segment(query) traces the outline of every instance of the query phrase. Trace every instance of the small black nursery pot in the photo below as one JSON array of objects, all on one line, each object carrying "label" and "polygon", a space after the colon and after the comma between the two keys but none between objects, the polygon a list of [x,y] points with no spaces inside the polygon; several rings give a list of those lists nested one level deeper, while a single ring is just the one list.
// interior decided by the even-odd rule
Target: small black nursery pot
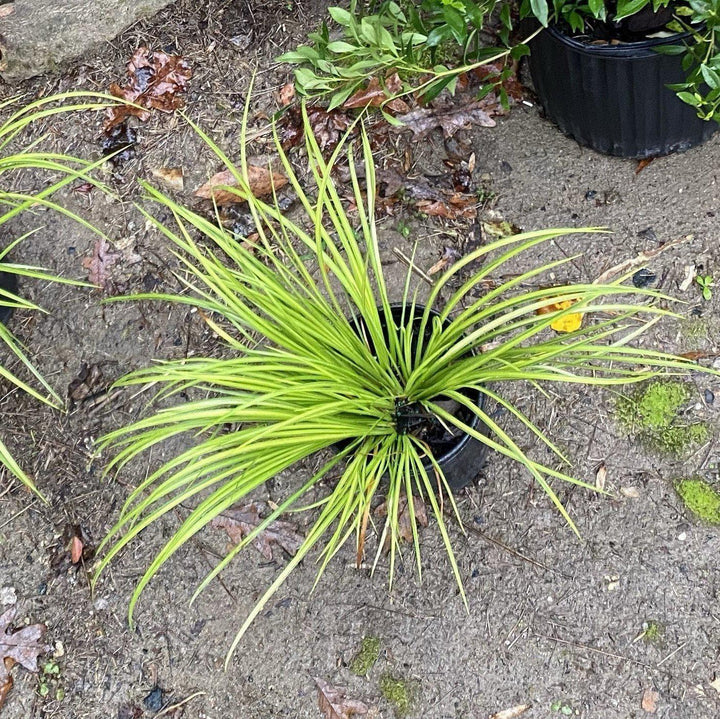
[{"label": "small black nursery pot", "polygon": [[[0,289],[15,294],[17,293],[17,274],[0,271]],[[8,298],[0,292],[0,323],[5,323],[9,318],[14,309],[3,304]]]},{"label": "small black nursery pot", "polygon": [[[396,402],[396,420],[399,431],[413,434],[428,444],[436,461],[442,469],[448,484],[452,490],[457,491],[471,484],[481,470],[486,458],[488,447],[477,439],[454,428],[452,435],[437,418],[428,414],[418,403]],[[434,400],[475,430],[483,434],[487,434],[487,428],[480,418],[466,407],[457,403],[439,397]],[[403,322],[403,304],[393,304],[390,308],[393,321],[397,324]],[[466,395],[482,410],[485,404],[485,396],[479,392],[468,391]],[[421,305],[416,305],[412,324],[419,329],[425,307]],[[430,460],[424,460],[424,465],[430,477],[434,478],[434,468]],[[405,306],[404,323],[408,322],[408,315],[412,310],[411,306]],[[431,309],[431,316],[439,317],[439,313]],[[357,331],[365,336],[361,325]],[[426,329],[426,342],[429,335],[429,329]],[[380,307],[381,322],[384,314]],[[383,331],[387,327],[383,322]]]},{"label": "small black nursery pot", "polygon": [[692,107],[681,101],[666,85],[685,81],[680,56],[662,54],[656,50],[663,45],[676,44],[683,39],[683,35],[610,45],[589,45],[567,36],[554,27],[547,27],[532,41],[529,62],[534,87],[547,116],[565,133],[580,143],[602,153],[637,159],[658,156],[688,149],[709,139],[717,127],[716,122],[700,120]]}]

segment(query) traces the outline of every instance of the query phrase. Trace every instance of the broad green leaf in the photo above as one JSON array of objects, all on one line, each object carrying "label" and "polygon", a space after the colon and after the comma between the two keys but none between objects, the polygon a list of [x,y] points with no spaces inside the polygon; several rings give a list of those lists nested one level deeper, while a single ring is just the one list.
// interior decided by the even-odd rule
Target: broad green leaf
[{"label": "broad green leaf", "polygon": [[702,76],[707,85],[712,89],[716,89],[720,88],[720,75],[714,70],[705,64],[701,64],[700,68]]},{"label": "broad green leaf", "polygon": [[534,15],[543,26],[547,27],[548,23],[548,7],[547,0],[530,0],[530,5]]},{"label": "broad green leaf", "polygon": [[620,20],[636,13],[643,8],[649,5],[650,0],[618,0],[615,16],[616,21]]},{"label": "broad green leaf", "polygon": [[351,27],[354,23],[354,19],[351,13],[344,9],[339,7],[329,7],[328,12],[335,22],[344,27]]},{"label": "broad green leaf", "polygon": [[358,47],[347,42],[343,41],[334,41],[327,44],[327,49],[331,52],[339,54],[342,53],[352,53],[357,51]]}]

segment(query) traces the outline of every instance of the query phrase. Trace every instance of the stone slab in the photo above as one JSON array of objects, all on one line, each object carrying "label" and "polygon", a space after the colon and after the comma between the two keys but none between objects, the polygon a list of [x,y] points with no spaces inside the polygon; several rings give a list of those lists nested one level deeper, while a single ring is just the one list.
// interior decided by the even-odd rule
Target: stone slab
[{"label": "stone slab", "polygon": [[151,16],[169,4],[174,0],[16,0],[13,4],[0,1],[0,77],[9,82],[17,82],[45,72],[59,70],[66,61],[77,58],[101,43],[110,41],[120,33],[139,19]]}]

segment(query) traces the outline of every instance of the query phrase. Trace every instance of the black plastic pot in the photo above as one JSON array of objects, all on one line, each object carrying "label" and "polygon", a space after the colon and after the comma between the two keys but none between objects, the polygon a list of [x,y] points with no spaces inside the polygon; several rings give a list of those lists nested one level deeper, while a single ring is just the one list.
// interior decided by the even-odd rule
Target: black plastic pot
[{"label": "black plastic pot", "polygon": [[565,133],[580,143],[602,153],[631,158],[648,158],[688,149],[709,139],[717,127],[715,121],[704,121],[698,118],[693,108],[680,100],[666,85],[685,81],[685,74],[681,65],[681,56],[663,55],[654,50],[660,46],[682,42],[683,35],[615,45],[586,45],[565,35],[556,28],[548,27],[531,42],[530,67],[534,87],[547,116]]},{"label": "black plastic pot", "polygon": [[[466,433],[445,441],[435,446],[431,439],[428,443],[433,451],[433,455],[440,466],[451,489],[457,491],[471,484],[479,473],[485,461],[488,448],[484,443]],[[464,407],[464,413],[472,416],[466,416],[466,421],[473,429],[485,434],[488,427],[474,414]],[[403,304],[392,304],[391,311],[394,322],[401,323],[403,314]],[[485,404],[485,397],[481,392],[467,392],[468,397],[482,409]],[[425,308],[421,305],[416,305],[414,323],[420,324],[422,314]],[[434,469],[431,461],[423,461],[430,477],[434,477]],[[438,317],[438,312],[431,310],[431,315]],[[365,334],[359,326],[358,333]],[[383,319],[383,312],[381,308],[380,313]],[[406,312],[411,311],[408,306]]]},{"label": "black plastic pot", "polygon": [[[0,270],[0,289],[16,294],[17,290],[17,275],[13,273],[4,272]],[[0,295],[0,323],[5,323],[9,318],[14,308],[5,306],[1,303],[7,299],[2,295]]]}]

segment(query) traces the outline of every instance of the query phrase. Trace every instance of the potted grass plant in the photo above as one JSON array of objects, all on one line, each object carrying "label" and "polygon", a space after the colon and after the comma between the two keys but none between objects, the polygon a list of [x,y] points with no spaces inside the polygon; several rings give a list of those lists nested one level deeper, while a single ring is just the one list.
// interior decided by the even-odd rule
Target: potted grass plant
[{"label": "potted grass plant", "polygon": [[717,128],[720,117],[720,54],[717,43],[720,26],[720,4],[715,0],[595,0],[588,3],[583,0],[556,0],[548,7],[548,0],[523,0],[521,14],[535,16],[547,28],[531,41],[530,68],[534,86],[546,114],[564,132],[582,144],[604,153],[635,158],[652,157],[690,148],[707,140]]},{"label": "potted grass plant", "polygon": [[[246,108],[240,164],[236,166],[200,128],[194,128],[235,178],[236,186],[224,188],[248,202],[260,238],[253,244],[241,243],[217,221],[205,217],[148,184],[143,185],[158,214],[143,209],[148,221],[170,240],[183,267],[177,277],[186,289],[176,294],[145,293],[117,299],[153,300],[193,305],[227,347],[225,356],[164,361],[121,378],[118,386],[156,386],[167,406],[102,438],[98,449],[112,454],[107,471],[117,472],[165,440],[189,433],[198,439],[154,470],[133,490],[102,544],[94,581],[117,555],[161,517],[181,507],[187,513],[177,529],[151,561],[130,599],[130,622],[143,589],[177,550],[235,504],[246,502],[275,475],[318,454],[319,468],[277,500],[277,507],[218,563],[197,589],[196,597],[257,535],[286,513],[310,502],[313,516],[306,538],[241,625],[227,658],[262,608],[304,558],[315,551],[321,572],[352,536],[359,562],[370,545],[367,536],[373,504],[383,496],[388,515],[376,544],[375,567],[386,545],[391,585],[399,544],[399,515],[404,497],[421,496],[432,510],[456,581],[462,590],[461,576],[453,553],[443,508],[459,520],[442,461],[422,431],[435,423],[460,442],[465,436],[517,462],[540,486],[571,528],[576,527],[557,494],[557,484],[567,482],[593,491],[593,487],[562,469],[566,457],[500,388],[507,383],[578,383],[595,387],[642,381],[661,372],[684,373],[697,366],[679,357],[631,345],[655,320],[669,313],[658,305],[661,294],[616,281],[605,284],[584,283],[526,289],[570,260],[565,258],[516,273],[516,261],[557,237],[586,230],[544,230],[502,238],[474,250],[443,272],[422,304],[409,276],[395,295],[385,279],[375,220],[376,174],[368,138],[359,124],[359,149],[345,139],[326,161],[304,116],[309,185],[304,187],[275,134],[276,149],[301,210],[291,218],[275,202],[252,195],[245,148]],[[559,465],[542,463],[522,451],[523,438],[507,433],[480,397],[503,409],[553,452]],[[333,179],[333,167],[347,155],[352,199]],[[555,334],[550,325],[571,316],[583,324],[567,334]],[[412,501],[406,500],[420,573],[419,531]],[[410,414],[431,420],[418,430],[408,420]],[[478,296],[473,293],[495,275],[503,276]]]},{"label": "potted grass plant", "polygon": [[[26,105],[19,105],[17,97],[0,103],[0,110],[9,114],[0,125],[0,352],[0,378],[3,382],[19,389],[39,401],[56,408],[62,407],[62,400],[32,364],[24,347],[7,326],[10,316],[15,309],[42,311],[40,307],[19,294],[18,278],[51,281],[75,285],[86,284],[56,276],[39,267],[8,261],[9,256],[32,232],[11,240],[6,239],[8,223],[19,214],[35,207],[45,207],[64,214],[97,232],[80,217],[53,201],[52,196],[63,187],[76,180],[98,184],[90,174],[97,164],[79,158],[38,149],[42,137],[23,145],[24,132],[37,123],[51,120],[60,113],[103,108],[108,106],[101,95],[90,96],[86,93],[73,92],[46,97]],[[44,499],[35,484],[14,458],[0,437],[0,466]],[[53,180],[40,192],[30,193],[20,188],[21,178],[31,172],[39,172],[59,179]],[[11,358],[27,376],[26,381],[8,366]]]}]

